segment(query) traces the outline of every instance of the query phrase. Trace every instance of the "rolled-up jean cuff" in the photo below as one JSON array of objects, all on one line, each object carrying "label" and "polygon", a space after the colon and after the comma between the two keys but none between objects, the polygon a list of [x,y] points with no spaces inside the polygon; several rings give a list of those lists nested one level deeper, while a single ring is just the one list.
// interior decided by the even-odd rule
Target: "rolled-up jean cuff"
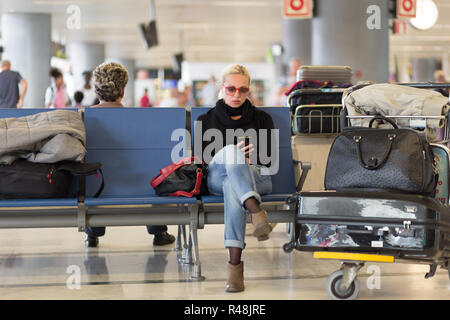
[{"label": "rolled-up jean cuff", "polygon": [[225,243],[225,248],[234,247],[240,248],[243,249],[245,248],[245,243],[237,240],[225,240],[224,245]]},{"label": "rolled-up jean cuff", "polygon": [[247,193],[240,197],[240,201],[242,206],[244,206],[244,202],[248,199],[252,197],[255,197],[260,204],[262,202],[261,199],[260,195],[256,192],[255,191],[251,191]]}]

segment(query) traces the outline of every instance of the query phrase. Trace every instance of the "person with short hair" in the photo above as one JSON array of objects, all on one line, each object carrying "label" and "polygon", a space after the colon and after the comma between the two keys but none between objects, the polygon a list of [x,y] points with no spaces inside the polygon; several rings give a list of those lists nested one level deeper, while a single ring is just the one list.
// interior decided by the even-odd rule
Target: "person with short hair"
[{"label": "person with short hair", "polygon": [[90,107],[90,106],[98,104],[98,100],[96,96],[94,88],[91,83],[92,77],[92,71],[88,70],[87,70],[82,73],[82,75],[84,78],[84,82],[85,82],[83,86],[79,91],[83,92],[84,97],[84,101],[83,106],[86,107]]},{"label": "person with short hair", "polygon": [[75,102],[74,107],[78,108],[82,108],[83,107],[82,102],[84,98],[84,95],[82,91],[76,91],[74,94],[74,100]]},{"label": "person with short hair", "polygon": [[[261,157],[264,144],[270,153],[271,147],[271,137],[274,124],[270,115],[254,106],[249,99],[251,79],[247,69],[241,65],[231,65],[223,70],[219,95],[220,99],[216,102],[215,107],[199,117],[195,126],[201,125],[202,137],[208,132],[220,132],[219,138],[214,135],[214,141],[203,138],[204,141],[194,141],[202,144],[202,160],[208,163],[207,185],[210,193],[224,196],[225,247],[229,250],[229,259],[227,267],[228,274],[226,288],[226,292],[238,292],[244,290],[243,263],[240,258],[245,245],[246,213],[250,214],[254,230],[253,235],[260,241],[267,240],[272,228],[268,221],[266,211],[261,209],[261,195],[270,193],[272,189],[271,176],[268,172],[268,164],[263,164]],[[226,138],[229,131],[235,132],[240,129],[244,131],[252,130],[257,134],[253,143],[250,136],[250,143]],[[223,148],[217,151],[210,148],[211,143],[219,143]],[[252,157],[255,146],[257,151]],[[208,150],[212,151],[210,155],[206,154]],[[265,131],[266,135],[261,134]]]},{"label": "person with short hair", "polygon": [[[124,107],[121,102],[124,96],[126,87],[128,80],[128,71],[121,65],[117,63],[112,62],[101,64],[93,71],[95,92],[100,102],[100,103],[91,107],[97,108],[122,108]],[[167,245],[172,243],[175,241],[175,237],[167,232],[168,228],[165,224],[160,226],[147,226],[148,233],[154,235],[153,244],[155,246]],[[97,247],[99,242],[98,237],[104,236],[106,228],[104,227],[87,227],[86,232],[87,236],[85,241],[86,247]]]},{"label": "person with short hair", "polygon": [[[436,70],[434,74],[434,79],[436,83],[447,83],[445,72],[442,70]],[[439,88],[434,90],[437,91],[444,95],[444,96],[449,97],[449,89],[447,88]]]},{"label": "person with short hair", "polygon": [[216,82],[216,78],[212,74],[208,81],[203,87],[201,91],[202,101],[202,106],[209,107],[210,107],[214,106],[217,100],[218,96],[218,91]]},{"label": "person with short hair", "polygon": [[45,108],[64,108],[71,105],[71,100],[66,90],[66,85],[64,81],[62,72],[57,68],[50,68],[49,75],[51,79],[51,85],[47,89],[45,95]]},{"label": "person with short hair", "polygon": [[[4,60],[1,62],[0,85],[0,108],[22,108],[27,90],[28,84],[26,80],[21,76],[19,72],[13,71],[11,69],[11,62],[8,60]],[[22,89],[23,90],[19,91],[19,83]]]}]

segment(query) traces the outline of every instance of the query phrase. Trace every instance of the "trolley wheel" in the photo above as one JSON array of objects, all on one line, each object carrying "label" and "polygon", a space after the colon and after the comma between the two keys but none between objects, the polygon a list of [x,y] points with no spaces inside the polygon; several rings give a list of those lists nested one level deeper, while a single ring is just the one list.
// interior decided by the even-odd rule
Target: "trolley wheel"
[{"label": "trolley wheel", "polygon": [[343,277],[344,271],[341,269],[331,274],[328,278],[326,286],[327,292],[330,297],[334,300],[352,300],[356,298],[359,292],[359,284],[357,279],[355,278],[351,284],[350,287],[342,291],[341,284]]},{"label": "trolley wheel", "polygon": [[292,252],[294,248],[294,243],[292,242],[290,242],[283,245],[283,251],[286,253],[290,253]]}]

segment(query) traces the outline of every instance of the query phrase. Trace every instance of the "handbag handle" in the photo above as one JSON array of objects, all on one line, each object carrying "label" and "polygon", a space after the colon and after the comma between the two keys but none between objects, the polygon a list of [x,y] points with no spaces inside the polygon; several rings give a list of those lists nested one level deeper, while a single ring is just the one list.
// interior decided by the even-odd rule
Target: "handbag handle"
[{"label": "handbag handle", "polygon": [[365,169],[371,170],[375,170],[382,166],[387,160],[391,152],[393,143],[396,137],[396,134],[390,134],[388,135],[389,141],[389,145],[383,156],[383,157],[382,161],[378,163],[378,159],[374,158],[375,157],[370,158],[368,163],[366,164],[362,156],[361,145],[362,136],[354,136],[353,138],[356,143],[357,147],[357,151],[359,159],[360,162]]},{"label": "handbag handle", "polygon": [[369,127],[372,128],[372,125],[375,120],[380,120],[385,121],[391,124],[394,128],[394,129],[398,129],[398,127],[396,123],[392,120],[384,116],[380,115],[376,115],[371,119],[369,123]]},{"label": "handbag handle", "polygon": [[160,174],[151,180],[150,184],[151,184],[154,189],[157,186],[168,177],[168,176],[181,167],[186,164],[190,164],[196,161],[199,161],[199,163],[204,163],[198,157],[194,156],[192,157],[187,157],[183,158],[177,162],[170,165],[160,170]]},{"label": "handbag handle", "polygon": [[199,168],[198,170],[197,168],[196,181],[196,182],[193,190],[190,192],[181,191],[177,191],[169,195],[170,196],[177,196],[192,197],[200,193],[200,187],[202,182],[203,174],[202,170]]}]

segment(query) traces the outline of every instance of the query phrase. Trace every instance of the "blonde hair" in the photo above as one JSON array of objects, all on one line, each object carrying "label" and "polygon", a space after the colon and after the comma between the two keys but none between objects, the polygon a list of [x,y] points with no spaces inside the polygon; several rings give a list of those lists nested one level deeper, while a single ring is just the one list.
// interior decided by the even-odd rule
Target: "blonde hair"
[{"label": "blonde hair", "polygon": [[[247,69],[242,65],[236,64],[232,65],[229,65],[222,70],[221,78],[219,86],[222,87],[225,81],[227,76],[233,74],[237,74],[245,76],[248,80],[248,86],[250,87],[251,82],[251,78],[249,73]],[[218,94],[218,95],[219,100],[225,98],[223,97],[222,90],[220,90]]]},{"label": "blonde hair", "polygon": [[118,100],[122,95],[123,90],[127,84],[128,80],[128,71],[121,65],[117,63],[111,62],[109,63],[104,63],[100,65],[95,69],[93,73],[94,79],[94,84],[95,92],[99,99],[104,101],[113,102]]},{"label": "blonde hair", "polygon": [[224,83],[227,76],[233,74],[239,74],[244,76],[248,79],[248,83],[249,87],[251,83],[251,78],[249,73],[247,69],[242,65],[236,64],[232,65],[230,65],[224,68],[222,72],[220,85],[222,86]]}]

